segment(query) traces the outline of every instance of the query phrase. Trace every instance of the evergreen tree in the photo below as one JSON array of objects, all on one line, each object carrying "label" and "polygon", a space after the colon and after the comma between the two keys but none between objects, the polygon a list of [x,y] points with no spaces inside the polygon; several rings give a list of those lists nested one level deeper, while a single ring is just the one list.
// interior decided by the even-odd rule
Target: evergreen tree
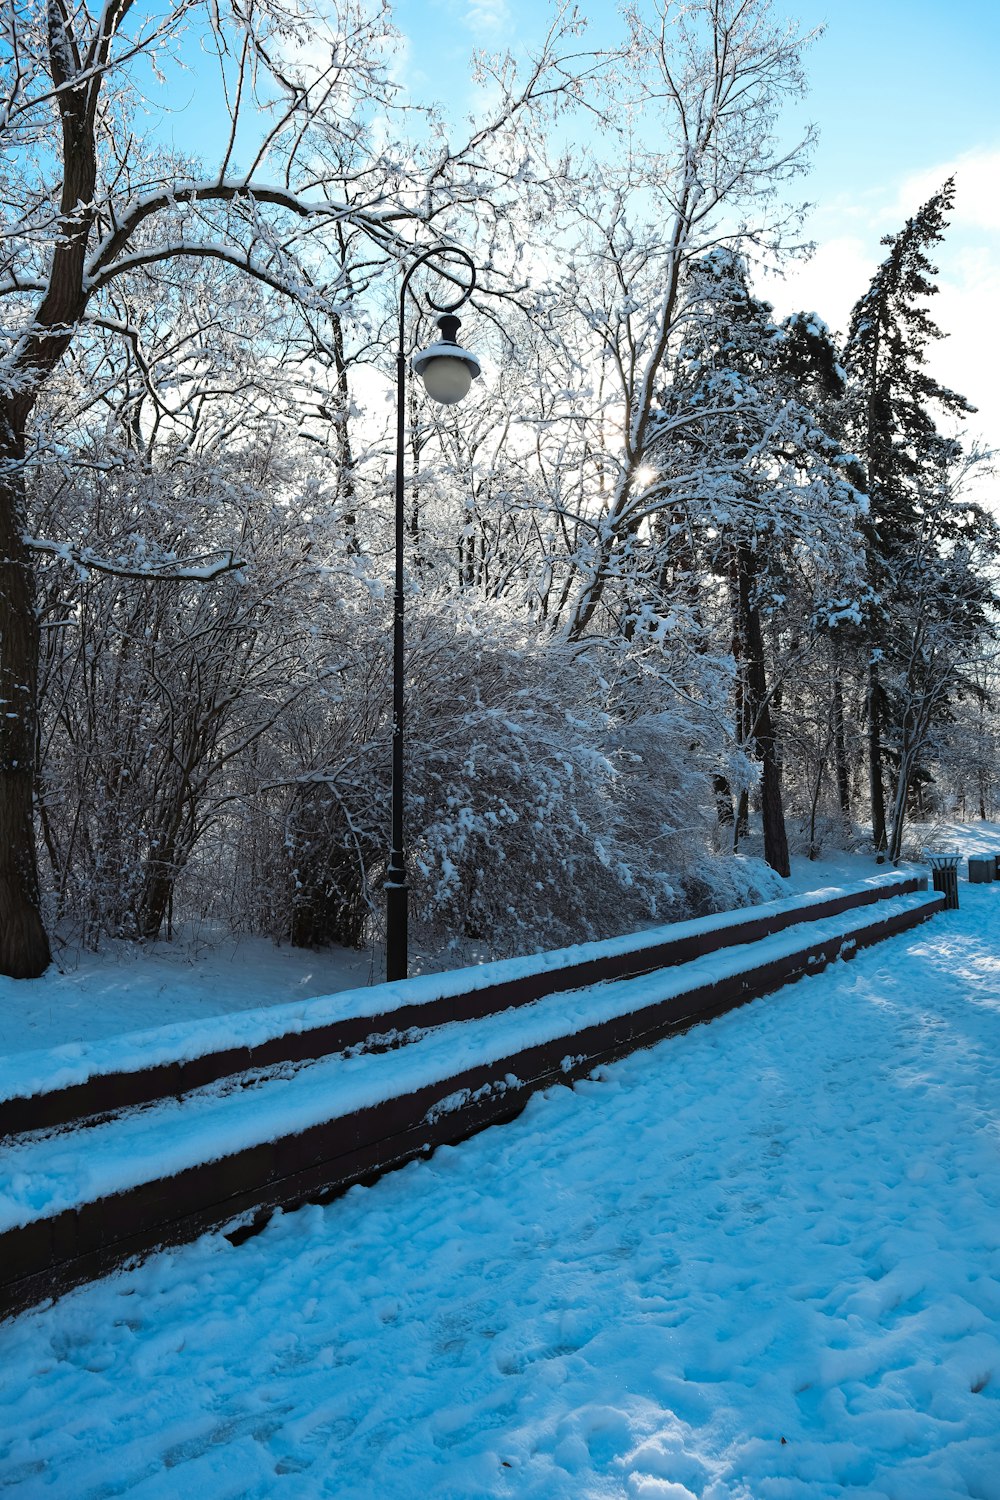
[{"label": "evergreen tree", "polygon": [[869,778],[874,845],[880,856],[888,844],[885,790],[887,742],[898,726],[902,709],[890,701],[885,679],[900,662],[893,660],[893,614],[903,602],[911,557],[926,554],[929,523],[939,546],[957,539],[962,526],[950,503],[941,503],[940,467],[958,460],[960,449],[938,432],[932,412],[954,415],[973,411],[965,398],[939,384],[926,369],[928,347],[942,335],[924,305],[937,291],[929,250],[942,239],[954,198],[954,179],[950,177],[899,233],[882,239],[890,251],[853,311],[845,357],[849,378],[850,426],[870,504],[866,532],[870,601],[865,620],[868,655],[867,712]]},{"label": "evergreen tree", "polygon": [[[674,476],[674,502],[662,541],[675,560],[695,535],[709,570],[726,583],[730,607],[732,652],[736,663],[736,718],[740,741],[759,764],[765,858],[782,875],[790,870],[782,801],[775,662],[767,662],[766,637],[791,637],[794,656],[857,604],[848,594],[856,549],[855,523],[859,499],[846,475],[846,454],[822,422],[820,392],[837,394],[842,380],[828,333],[819,319],[801,314],[780,328],[772,321],[770,305],[751,295],[742,257],[719,249],[691,266],[686,289],[686,333],[662,407],[660,467]],[[735,815],[737,840],[746,819],[745,795]],[[676,573],[690,578],[694,566],[687,561]]]},{"label": "evergreen tree", "polygon": [[[814,313],[797,312],[781,323],[784,339],[778,350],[779,365],[786,378],[792,381],[797,399],[806,403],[817,416],[822,430],[841,445],[846,427],[846,375],[830,328]],[[825,749],[816,768],[814,785],[810,795],[809,822],[810,858],[816,853],[816,812],[829,754],[833,756],[837,800],[842,836],[847,836],[851,826],[851,802],[847,744],[847,718],[844,699],[844,662],[857,626],[848,613],[841,610],[831,617],[834,627],[826,631],[821,650],[826,659],[826,673],[811,673],[814,700],[821,680],[827,683],[827,700],[815,702],[814,710],[825,723]],[[843,452],[837,454],[839,464],[857,485],[861,475]]]}]

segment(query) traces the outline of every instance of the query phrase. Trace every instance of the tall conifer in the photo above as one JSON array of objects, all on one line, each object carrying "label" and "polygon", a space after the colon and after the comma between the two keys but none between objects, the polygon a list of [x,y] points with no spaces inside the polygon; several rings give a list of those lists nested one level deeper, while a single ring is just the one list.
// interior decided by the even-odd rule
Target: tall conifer
[{"label": "tall conifer", "polygon": [[[926,309],[926,300],[938,292],[928,251],[942,240],[954,199],[954,179],[950,177],[898,234],[882,238],[889,251],[852,314],[845,357],[850,383],[850,425],[870,503],[866,535],[872,599],[866,617],[868,656],[868,760],[874,846],[881,856],[887,846],[885,787],[886,733],[894,713],[885,686],[883,666],[892,652],[890,624],[901,578],[900,564],[912,555],[924,529],[929,493],[939,497],[941,461],[959,456],[957,446],[938,432],[932,411],[956,415],[974,410],[962,396],[940,385],[926,370],[927,348],[943,335]],[[947,531],[947,513],[943,507],[939,523]]]},{"label": "tall conifer", "polygon": [[[695,536],[710,569],[727,581],[736,672],[736,722],[741,744],[760,765],[760,793],[765,856],[774,869],[787,876],[789,864],[782,800],[777,684],[765,650],[765,637],[780,635],[794,613],[793,631],[799,638],[813,636],[845,608],[841,590],[853,556],[858,497],[845,474],[842,448],[823,426],[821,394],[838,390],[841,377],[824,324],[812,315],[798,315],[779,328],[773,321],[771,305],[752,296],[742,256],[719,248],[691,265],[684,292],[685,331],[662,407],[662,452],[652,452],[669,492],[671,472],[685,497],[662,536],[668,556]],[[745,820],[745,797],[736,816],[736,838]],[[802,581],[809,580],[810,597],[802,597]]]}]

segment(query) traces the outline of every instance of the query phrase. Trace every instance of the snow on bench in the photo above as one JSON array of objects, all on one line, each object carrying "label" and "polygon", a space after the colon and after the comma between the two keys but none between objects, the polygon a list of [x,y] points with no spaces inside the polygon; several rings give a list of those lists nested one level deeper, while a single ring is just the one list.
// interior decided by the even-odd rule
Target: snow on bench
[{"label": "snow on bench", "polygon": [[633,978],[598,982],[480,1018],[440,1025],[397,1052],[338,1056],[273,1067],[197,1090],[181,1100],[162,1100],[77,1129],[33,1134],[9,1142],[0,1199],[0,1305],[10,1311],[107,1270],[131,1255],[217,1227],[248,1221],[275,1206],[325,1198],[447,1141],[455,1142],[520,1111],[532,1091],[589,1074],[595,1066],[821,968],[834,959],[911,927],[942,908],[942,895],[917,893],[884,897],[873,910],[853,909]]},{"label": "snow on bench", "polygon": [[184,1093],[248,1070],[325,1056],[358,1047],[382,1051],[409,1041],[428,1027],[488,1015],[505,1008],[530,1004],[548,994],[684,963],[701,955],[766,937],[806,918],[819,919],[926,888],[925,879],[892,872],[873,876],[858,884],[824,889],[751,907],[679,922],[620,937],[256,1010],[185,1022],[86,1043],[79,1043],[0,1059],[0,1135],[40,1129]]}]

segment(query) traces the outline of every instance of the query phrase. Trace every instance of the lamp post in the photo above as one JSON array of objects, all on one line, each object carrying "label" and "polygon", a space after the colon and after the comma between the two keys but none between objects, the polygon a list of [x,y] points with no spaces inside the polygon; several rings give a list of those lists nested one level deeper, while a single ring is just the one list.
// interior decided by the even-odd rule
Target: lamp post
[{"label": "lamp post", "polygon": [[411,356],[412,371],[421,377],[430,398],[447,406],[461,401],[482,371],[478,359],[458,344],[456,336],[461,321],[454,313],[467,301],[475,287],[476,271],[469,254],[457,246],[439,245],[421,254],[408,268],[401,283],[399,301],[396,403],[395,531],[395,570],[393,623],[393,719],[392,742],[391,847],[385,883],[386,901],[386,976],[388,981],[407,978],[408,956],[408,891],[403,829],[404,772],[403,767],[404,697],[404,489],[405,389],[407,360],[404,346],[406,295],[415,271],[433,258],[457,257],[464,262],[470,274],[469,284],[455,301],[442,306],[428,296],[429,305],[442,316],[438,317],[439,340]]}]

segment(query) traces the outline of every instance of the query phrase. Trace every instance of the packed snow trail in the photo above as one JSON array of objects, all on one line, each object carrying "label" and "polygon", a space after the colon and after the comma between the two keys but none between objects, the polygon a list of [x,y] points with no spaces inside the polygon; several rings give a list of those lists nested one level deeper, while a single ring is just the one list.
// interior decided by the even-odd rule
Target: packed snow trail
[{"label": "packed snow trail", "polygon": [[599,1079],[536,1097],[522,1117],[329,1205],[280,1216],[264,1234],[236,1248],[214,1235],[0,1328],[0,1485],[21,1496],[233,1497],[573,1500],[617,1496],[654,1500],[806,1500],[839,1495],[900,1500],[1000,1495],[1000,885],[962,888],[963,910],[603,1071]]}]

